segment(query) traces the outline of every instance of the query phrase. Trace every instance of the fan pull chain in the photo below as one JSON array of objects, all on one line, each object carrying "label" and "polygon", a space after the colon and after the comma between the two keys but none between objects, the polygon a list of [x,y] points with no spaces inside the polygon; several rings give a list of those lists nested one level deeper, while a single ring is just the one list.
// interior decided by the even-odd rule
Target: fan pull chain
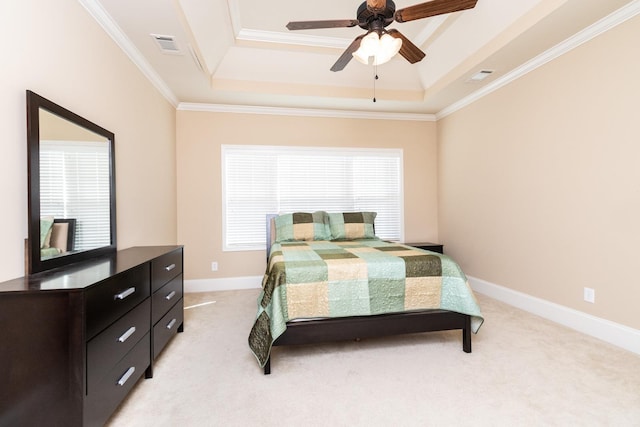
[{"label": "fan pull chain", "polygon": [[378,80],[377,68],[377,64],[375,64],[374,67],[374,74],[373,93],[373,101],[375,104],[376,100],[376,80]]}]

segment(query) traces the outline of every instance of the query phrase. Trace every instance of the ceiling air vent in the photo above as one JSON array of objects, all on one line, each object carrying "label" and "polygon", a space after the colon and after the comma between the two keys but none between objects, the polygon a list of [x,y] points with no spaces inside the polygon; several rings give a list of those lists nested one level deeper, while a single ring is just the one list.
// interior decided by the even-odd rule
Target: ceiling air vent
[{"label": "ceiling air vent", "polygon": [[467,81],[468,82],[480,82],[482,81],[491,75],[494,71],[492,70],[480,70],[471,76]]},{"label": "ceiling air vent", "polygon": [[171,54],[182,54],[182,53],[175,39],[175,36],[168,35],[150,34],[150,35],[156,43],[162,53]]}]

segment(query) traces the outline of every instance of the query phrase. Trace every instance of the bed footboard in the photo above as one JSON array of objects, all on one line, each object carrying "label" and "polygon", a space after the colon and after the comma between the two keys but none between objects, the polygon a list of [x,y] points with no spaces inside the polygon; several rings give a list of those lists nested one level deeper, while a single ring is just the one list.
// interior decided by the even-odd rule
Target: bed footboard
[{"label": "bed footboard", "polygon": [[[462,337],[463,351],[471,354],[471,316],[444,310],[431,310],[429,311],[400,313],[379,315],[321,319],[297,322],[288,322],[286,331],[274,342],[272,346],[307,344],[367,338],[414,333],[451,330],[462,330]],[[264,367],[264,375],[270,374],[270,356]]]}]

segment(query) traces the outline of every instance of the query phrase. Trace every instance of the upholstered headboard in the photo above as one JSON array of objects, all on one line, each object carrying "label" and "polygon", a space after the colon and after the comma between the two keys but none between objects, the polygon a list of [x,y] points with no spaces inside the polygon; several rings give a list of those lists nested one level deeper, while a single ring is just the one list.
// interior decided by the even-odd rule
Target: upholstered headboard
[{"label": "upholstered headboard", "polygon": [[61,249],[61,253],[68,252],[74,250],[74,244],[76,224],[76,219],[54,219],[50,246]]},{"label": "upholstered headboard", "polygon": [[275,214],[267,214],[266,217],[266,256],[268,261],[270,254],[271,247],[275,241],[276,233],[275,222],[275,218],[279,215]]},{"label": "upholstered headboard", "polygon": [[50,247],[58,248],[63,253],[73,250],[74,239],[75,235],[75,219],[55,219],[52,228],[52,232],[50,244]]}]

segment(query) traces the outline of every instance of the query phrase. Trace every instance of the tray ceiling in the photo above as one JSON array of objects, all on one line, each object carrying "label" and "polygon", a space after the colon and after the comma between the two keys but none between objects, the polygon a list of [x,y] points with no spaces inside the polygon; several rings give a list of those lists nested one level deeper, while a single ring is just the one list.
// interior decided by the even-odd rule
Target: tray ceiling
[{"label": "tray ceiling", "polygon": [[[85,6],[173,104],[205,104],[262,107],[276,107],[402,113],[437,114],[499,80],[573,36],[622,8],[632,9],[627,14],[637,14],[637,1],[621,0],[479,0],[475,9],[389,26],[399,30],[427,54],[425,59],[413,66],[400,56],[378,67],[374,101],[374,67],[351,61],[343,71],[333,72],[329,69],[353,39],[366,32],[358,27],[315,30],[289,31],[284,27],[289,21],[355,18],[360,1],[332,0],[313,2],[294,0],[139,0],[128,2],[120,0],[79,0]],[[171,36],[178,52],[164,52],[152,35]],[[471,76],[481,70],[491,70],[489,77],[481,82],[470,81]],[[421,0],[394,0],[398,9],[415,4]]]}]

